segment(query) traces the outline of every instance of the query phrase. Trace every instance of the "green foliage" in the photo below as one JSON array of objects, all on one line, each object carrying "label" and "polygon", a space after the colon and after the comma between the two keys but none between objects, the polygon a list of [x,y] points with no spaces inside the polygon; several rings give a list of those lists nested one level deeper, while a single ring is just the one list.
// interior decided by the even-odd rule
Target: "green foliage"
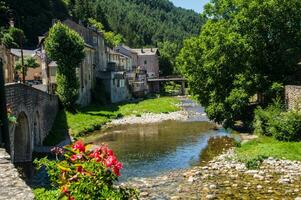
[{"label": "green foliage", "polygon": [[203,21],[198,15],[198,14],[190,10],[186,10],[181,8],[177,8],[170,2],[165,0],[147,1],[125,0],[94,0],[92,1],[78,0],[68,1],[68,7],[74,17],[86,23],[87,23],[89,18],[93,18],[100,22],[104,25],[104,28],[107,32],[122,33],[126,40],[128,45],[134,47],[149,45],[156,45],[157,42],[170,41],[180,44],[183,39],[198,33]]},{"label": "green foliage", "polygon": [[242,144],[241,147],[237,148],[236,149],[237,158],[241,161],[246,163],[249,159],[250,160],[257,158],[258,156],[271,157],[278,159],[299,160],[300,162],[301,158],[301,147],[300,142],[288,142],[278,141],[274,138],[272,137],[260,136],[256,139]]},{"label": "green foliage", "polygon": [[[63,19],[68,16],[68,12],[65,3],[61,0],[49,0],[45,1],[37,0],[25,0],[27,1],[19,0],[3,0],[6,4],[6,6],[10,8],[14,14],[15,26],[23,30],[26,36],[27,40],[24,46],[27,47],[36,47],[38,42],[38,37],[46,33],[51,25],[53,19]],[[5,20],[5,24],[7,27],[7,20]]]},{"label": "green foliage", "polygon": [[58,198],[60,195],[60,191],[56,189],[50,189],[48,190],[44,188],[37,188],[33,190],[35,197],[36,200],[51,200],[58,199]]},{"label": "green foliage", "polygon": [[272,134],[275,138],[276,139],[280,141],[301,141],[301,113],[298,111],[289,111],[287,112],[281,113],[280,115],[276,116],[274,116],[275,119],[271,125],[271,130]]},{"label": "green foliage", "polygon": [[22,62],[20,58],[16,63],[15,68],[15,70],[21,73],[23,72],[23,68],[24,66],[25,75],[26,77],[28,69],[31,68],[35,69],[36,68],[40,66],[33,57],[28,57],[24,59],[24,64],[22,67]]},{"label": "green foliage", "polygon": [[78,79],[76,75],[76,67],[78,67],[84,58],[85,55],[84,50],[84,42],[78,33],[70,29],[66,26],[59,22],[51,28],[45,42],[45,47],[48,57],[57,62],[57,78],[56,76],[57,88],[56,93],[59,97],[63,105],[68,109],[73,108],[78,97],[78,92],[79,86]]},{"label": "green foliage", "polygon": [[23,30],[14,27],[10,27],[7,31],[5,31],[2,37],[2,43],[8,48],[19,48],[24,45],[23,44],[25,41],[25,36]]},{"label": "green foliage", "polygon": [[234,121],[242,119],[243,121],[246,116],[251,97],[258,93],[263,94],[267,105],[275,96],[281,94],[279,85],[284,85],[292,81],[292,77],[296,70],[296,64],[299,58],[301,51],[301,40],[297,39],[301,34],[301,29],[300,24],[301,16],[299,12],[301,8],[301,2],[297,0],[288,1],[272,0],[263,1],[259,0],[238,1],[228,0],[221,0],[219,1],[213,1],[207,5],[204,13],[208,20],[202,28],[199,36],[189,39],[184,42],[184,46],[177,59],[177,65],[179,69],[189,82],[192,94],[197,95],[200,102],[205,107],[209,118],[217,122],[221,123],[225,122],[231,125]]},{"label": "green foliage", "polygon": [[181,85],[174,82],[169,82],[165,84],[164,87],[164,92],[170,94],[179,94],[179,93],[181,90]]},{"label": "green foliage", "polygon": [[252,159],[248,160],[245,164],[247,168],[248,169],[252,170],[259,169],[260,167],[260,166],[264,160],[264,159],[268,158],[266,156],[258,155],[258,156]]},{"label": "green foliage", "polygon": [[[137,197],[137,193],[134,189],[119,187],[115,187],[113,183],[118,180],[118,176],[120,176],[120,169],[122,168],[122,164],[117,159],[113,151],[106,146],[102,145],[98,146],[85,145],[82,141],[78,141],[70,146],[65,147],[65,151],[60,148],[55,148],[51,150],[55,153],[56,157],[61,156],[65,159],[52,161],[45,158],[33,161],[39,170],[43,165],[46,169],[52,185],[54,189],[58,189],[61,191],[58,197],[61,198],[76,199],[80,200],[89,199],[128,199],[133,197]],[[50,195],[57,195],[57,192],[52,191]]]},{"label": "green foliage", "polygon": [[280,101],[275,101],[275,102],[267,107],[268,108],[263,109],[260,107],[255,110],[255,115],[253,123],[254,132],[257,134],[269,136],[270,136],[274,135],[272,134],[271,125],[276,123],[277,123],[278,119],[277,118],[284,110],[283,106]]},{"label": "green foliage", "polygon": [[272,136],[276,139],[280,141],[301,141],[301,113],[297,110],[292,110],[284,113],[284,109],[280,101],[276,101],[265,109],[259,108],[255,110],[255,116],[253,126],[255,130],[254,132],[258,134],[268,136]]},{"label": "green foliage", "polygon": [[174,42],[164,41],[165,42],[160,42],[158,43],[158,47],[160,51],[159,65],[162,76],[165,76],[178,73],[175,67],[175,61],[178,54],[180,50],[180,45]]}]

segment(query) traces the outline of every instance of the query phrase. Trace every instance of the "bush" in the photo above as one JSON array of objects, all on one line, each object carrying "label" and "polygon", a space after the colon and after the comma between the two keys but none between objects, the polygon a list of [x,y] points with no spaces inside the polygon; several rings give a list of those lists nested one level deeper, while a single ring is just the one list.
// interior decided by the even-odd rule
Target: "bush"
[{"label": "bush", "polygon": [[264,159],[268,158],[266,156],[262,156],[261,155],[257,156],[257,157],[247,161],[246,162],[245,164],[248,170],[249,169],[252,170],[250,169],[256,170],[254,169],[259,169],[259,168],[264,160]]},{"label": "bush", "polygon": [[272,133],[272,134],[275,138],[276,139],[280,141],[301,141],[301,113],[298,111],[288,111],[290,112],[285,112],[283,113],[275,120],[273,122],[270,129]]},{"label": "bush", "polygon": [[[137,197],[137,192],[132,189],[113,186],[113,182],[118,180],[122,166],[122,165],[117,159],[112,150],[110,150],[107,146],[101,145],[97,147],[90,145],[85,145],[83,142],[79,141],[70,146],[65,148],[65,150],[58,148],[54,148],[53,151],[56,154],[57,160],[50,161],[46,158],[34,161],[38,169],[45,166],[53,188],[61,190],[59,191],[60,196],[70,199],[82,200],[87,199],[128,199],[132,197]],[[62,160],[58,160],[59,156],[63,158]]]},{"label": "bush", "polygon": [[283,107],[280,101],[275,101],[272,105],[268,106],[265,110],[260,107],[255,110],[255,115],[253,123],[254,132],[257,134],[268,136],[272,136],[271,125],[272,124],[274,124],[275,119],[276,121],[279,120],[274,118],[278,117],[283,111]]}]

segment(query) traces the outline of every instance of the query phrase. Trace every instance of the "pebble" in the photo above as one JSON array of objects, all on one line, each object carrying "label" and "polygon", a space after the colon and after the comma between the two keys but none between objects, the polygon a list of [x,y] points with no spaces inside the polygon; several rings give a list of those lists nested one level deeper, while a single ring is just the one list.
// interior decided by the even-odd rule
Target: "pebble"
[{"label": "pebble", "polygon": [[217,186],[213,184],[208,187],[212,190],[217,188]]},{"label": "pebble", "polygon": [[210,200],[216,198],[216,196],[212,194],[210,194],[206,196],[206,199]]}]

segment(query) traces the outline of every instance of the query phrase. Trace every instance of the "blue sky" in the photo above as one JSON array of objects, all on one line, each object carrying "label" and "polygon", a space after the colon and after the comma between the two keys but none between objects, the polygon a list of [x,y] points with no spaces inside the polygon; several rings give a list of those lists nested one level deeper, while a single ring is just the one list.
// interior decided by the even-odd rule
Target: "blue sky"
[{"label": "blue sky", "polygon": [[210,1],[208,0],[169,0],[173,2],[175,6],[181,7],[183,8],[192,9],[199,13],[202,12],[203,8],[204,5]]}]

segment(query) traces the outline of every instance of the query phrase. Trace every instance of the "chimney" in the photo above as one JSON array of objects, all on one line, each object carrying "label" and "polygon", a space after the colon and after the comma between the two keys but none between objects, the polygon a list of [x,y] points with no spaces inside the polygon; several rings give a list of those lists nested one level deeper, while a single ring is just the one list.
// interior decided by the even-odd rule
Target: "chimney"
[{"label": "chimney", "polygon": [[143,46],[141,49],[141,53],[144,53]]},{"label": "chimney", "polygon": [[153,48],[151,46],[151,52],[153,52]]}]

